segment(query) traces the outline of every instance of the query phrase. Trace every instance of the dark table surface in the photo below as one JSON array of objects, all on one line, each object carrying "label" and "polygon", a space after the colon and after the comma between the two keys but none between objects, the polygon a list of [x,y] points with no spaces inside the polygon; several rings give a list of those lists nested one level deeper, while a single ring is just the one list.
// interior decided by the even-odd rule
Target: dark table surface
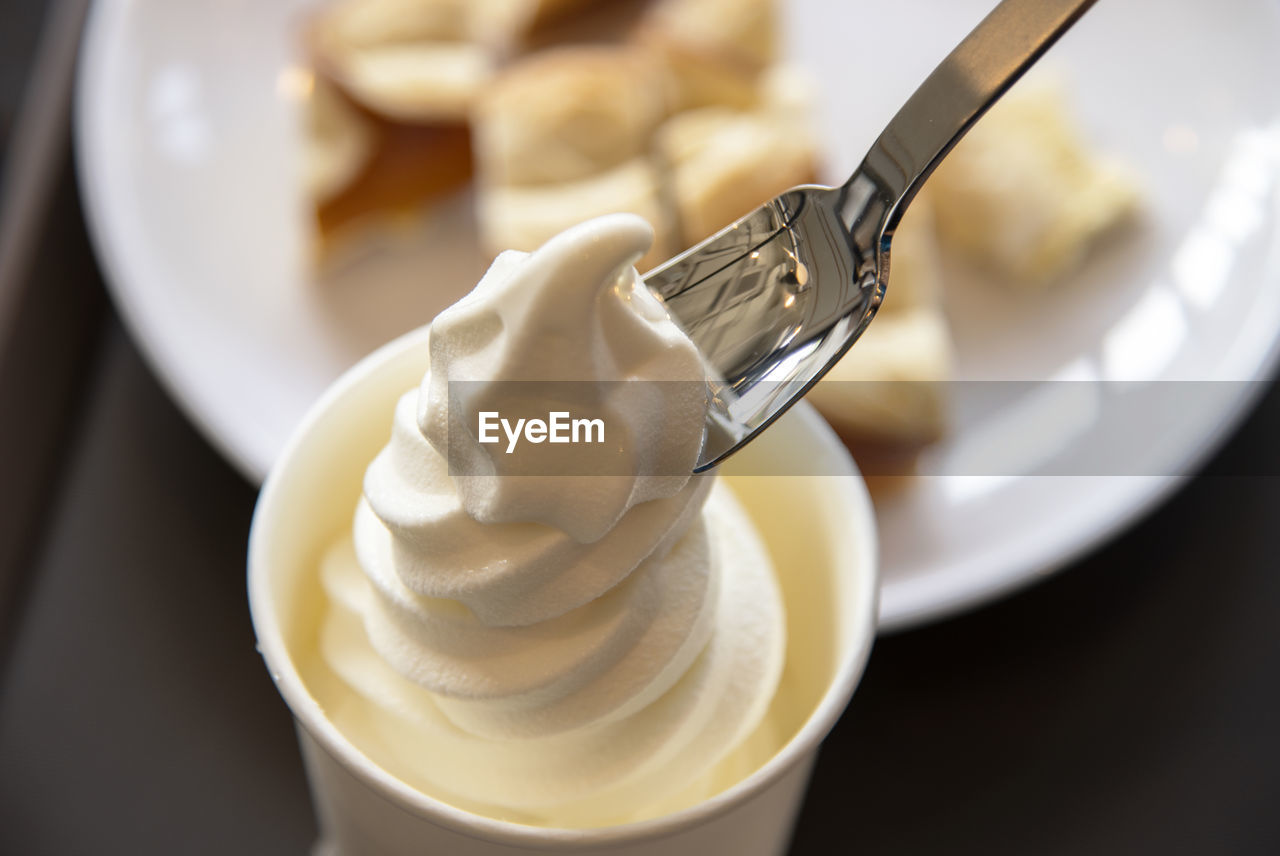
[{"label": "dark table surface", "polygon": [[[0,536],[0,854],[304,854],[316,833],[290,720],[255,651],[244,589],[244,552],[255,492],[201,439],[160,389],[107,304],[81,222],[65,135],[59,136],[35,244],[23,259],[14,323],[0,334]],[[1242,474],[1280,472],[1280,388],[1271,387],[1237,436],[1162,508],[1108,545],[1034,589],[957,619],[879,640],[855,700],[826,742],[800,821],[793,852],[884,854],[1280,854],[1280,478]],[[0,33],[17,18],[5,10]]]}]

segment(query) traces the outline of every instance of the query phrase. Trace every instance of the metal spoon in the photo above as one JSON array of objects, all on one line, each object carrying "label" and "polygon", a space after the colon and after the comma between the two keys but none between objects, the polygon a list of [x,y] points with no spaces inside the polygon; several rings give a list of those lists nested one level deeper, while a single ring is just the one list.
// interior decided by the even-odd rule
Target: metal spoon
[{"label": "metal spoon", "polygon": [[870,323],[882,302],[890,270],[890,244],[898,222],[923,182],[971,126],[1093,4],[1094,0],[1003,0],[935,69],[888,124],[851,178],[839,187],[804,186],[791,189],[706,240],[648,273],[644,282],[657,293],[709,362],[713,399],[705,441],[695,472],[708,470],[744,445],[796,402],[843,356]]}]

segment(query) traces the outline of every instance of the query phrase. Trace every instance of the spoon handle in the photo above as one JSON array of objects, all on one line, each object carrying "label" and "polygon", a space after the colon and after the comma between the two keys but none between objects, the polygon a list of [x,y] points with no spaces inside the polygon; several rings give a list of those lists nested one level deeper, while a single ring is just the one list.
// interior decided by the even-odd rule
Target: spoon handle
[{"label": "spoon handle", "polygon": [[[936,68],[896,114],[869,151],[861,167],[842,189],[847,194],[861,195],[871,188],[853,186],[870,177],[881,202],[888,208],[883,224],[890,237],[910,200],[935,167],[972,126],[1066,30],[1070,28],[1096,0],[1002,0]],[[867,223],[861,216],[862,223],[850,223],[851,230]]]}]

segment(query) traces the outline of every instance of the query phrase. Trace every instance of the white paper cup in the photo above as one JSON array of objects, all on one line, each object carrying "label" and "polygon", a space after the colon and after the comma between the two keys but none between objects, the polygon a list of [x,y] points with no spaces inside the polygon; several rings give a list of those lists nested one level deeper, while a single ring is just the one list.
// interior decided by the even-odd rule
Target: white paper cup
[{"label": "white paper cup", "polygon": [[388,440],[396,398],[419,383],[427,365],[425,327],[383,347],[348,372],[314,405],[283,451],[264,485],[254,516],[249,545],[249,602],[260,648],[275,683],[294,714],[322,833],[317,853],[347,856],[496,856],[533,850],[637,856],[705,856],[710,853],[768,856],[784,852],[819,744],[846,706],[863,671],[875,630],[877,581],[874,519],[865,487],[847,451],[814,410],[803,403],[729,461],[722,470],[771,549],[789,618],[787,664],[771,714],[788,729],[789,740],[767,763],[726,790],[690,808],[644,822],[594,829],[551,829],[514,824],[462,810],[413,789],[368,759],[325,715],[300,675],[299,660],[314,653],[314,635],[322,601],[318,573],[320,556],[351,520],[366,464]]}]

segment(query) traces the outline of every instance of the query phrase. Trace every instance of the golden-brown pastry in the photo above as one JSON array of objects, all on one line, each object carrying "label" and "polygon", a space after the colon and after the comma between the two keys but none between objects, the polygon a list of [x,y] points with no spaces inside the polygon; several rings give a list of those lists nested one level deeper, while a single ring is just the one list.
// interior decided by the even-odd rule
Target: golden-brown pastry
[{"label": "golden-brown pastry", "polygon": [[638,157],[611,169],[574,181],[549,184],[486,186],[478,193],[478,210],[484,250],[494,256],[506,249],[533,251],[551,237],[573,225],[599,215],[622,212],[639,214],[654,227],[656,235],[653,247],[635,266],[643,271],[674,254],[669,218],[661,205],[657,172],[648,158]]},{"label": "golden-brown pastry", "polygon": [[924,308],[936,309],[941,303],[944,277],[936,232],[936,219],[931,190],[927,187],[918,193],[903,217],[892,239],[890,259],[890,273],[880,313],[894,313]]},{"label": "golden-brown pastry", "polygon": [[471,0],[468,9],[472,33],[478,41],[497,46],[508,52],[518,50],[520,43],[548,25],[562,20],[593,5],[600,5],[600,0]]},{"label": "golden-brown pastry", "polygon": [[722,106],[706,107],[678,113],[661,126],[656,139],[656,150],[669,178],[669,198],[675,207],[684,245],[694,244],[791,187],[816,181],[817,145],[812,133],[809,98],[812,88],[807,78],[786,66],[775,66],[758,78],[754,107],[748,111]]},{"label": "golden-brown pastry", "polygon": [[[527,250],[579,220],[614,211],[636,212],[653,223],[658,240],[642,268],[668,257],[791,185],[813,180],[815,149],[798,106],[809,87],[774,74],[777,51],[773,0],[651,0],[633,33],[636,9],[585,0],[337,0],[314,20],[309,45],[318,84],[311,105],[312,190],[323,245],[349,225],[412,209],[470,181],[473,156],[478,170],[477,207],[483,251],[493,256],[507,247]],[[578,16],[598,36],[614,18],[617,30],[602,42],[556,45],[525,56],[514,55],[537,41],[528,38],[540,22],[581,10],[590,3],[593,14]],[[568,38],[572,27],[556,25],[537,38]]]},{"label": "golden-brown pastry", "polygon": [[809,393],[809,398],[842,432],[853,437],[905,445],[923,444],[941,438],[946,426],[946,405],[945,386],[953,371],[953,351],[945,320],[938,308],[924,306],[903,311],[879,313],[848,353]]},{"label": "golden-brown pastry", "polygon": [[709,107],[675,116],[663,129],[661,148],[671,171],[672,190],[685,244],[694,244],[789,188],[815,180],[814,150],[809,141],[765,112],[737,112],[721,108]]},{"label": "golden-brown pastry", "polygon": [[310,198],[320,205],[330,200],[353,183],[366,166],[374,148],[375,131],[371,123],[326,79],[312,76],[308,104],[304,154],[304,187]]},{"label": "golden-brown pastry", "polygon": [[646,53],[630,48],[568,47],[542,52],[516,64],[504,73],[477,103],[474,116],[476,149],[483,183],[490,186],[531,185],[580,180],[646,154],[653,130],[668,112],[658,68]]},{"label": "golden-brown pastry", "polygon": [[494,49],[475,40],[468,0],[342,0],[325,8],[310,23],[308,45],[315,84],[306,105],[311,197],[316,215],[318,256],[325,259],[343,234],[357,227],[397,221],[434,199],[462,187],[471,178],[472,162],[468,118],[473,100],[492,76],[496,62]]},{"label": "golden-brown pastry", "polygon": [[742,112],[725,108],[709,107],[678,114],[665,124],[659,136],[659,150],[670,176],[671,197],[677,210],[683,241],[687,246],[696,243],[789,188],[815,180],[815,154],[811,139],[769,111]]},{"label": "golden-brown pastry", "polygon": [[505,249],[534,250],[549,237],[578,222],[606,213],[631,212],[648,219],[658,236],[654,246],[638,266],[643,269],[674,253],[671,219],[661,200],[660,176],[649,154],[654,129],[667,113],[660,71],[647,54],[634,48],[572,46],[545,51],[510,67],[478,103],[474,114],[479,180],[477,188],[481,238],[484,251],[492,256]]},{"label": "golden-brown pastry", "polygon": [[657,0],[641,25],[637,39],[661,56],[669,73],[669,81],[676,110],[684,110],[713,105],[731,106],[742,109],[754,106],[758,98],[758,77],[777,60],[777,14],[773,0]]},{"label": "golden-brown pastry", "polygon": [[369,111],[391,121],[415,124],[464,122],[474,98],[493,75],[496,61],[491,49],[474,41],[466,0],[342,0],[317,19],[313,32],[312,49],[321,73],[329,76],[349,97]]},{"label": "golden-brown pastry", "polygon": [[928,192],[919,195],[906,213],[893,238],[889,278],[883,305],[872,322],[843,359],[810,391],[809,398],[848,438],[902,446],[918,445],[941,438],[946,426],[946,383],[953,374],[953,344],[941,307],[942,273]]},{"label": "golden-brown pastry", "polygon": [[1091,243],[1136,210],[1139,194],[1133,176],[1116,162],[1093,154],[1067,109],[1062,84],[1055,77],[1042,75],[1019,82],[964,138],[930,178],[942,238],[946,243],[1005,274],[1017,284],[1033,286],[1045,284],[1077,265]]}]

